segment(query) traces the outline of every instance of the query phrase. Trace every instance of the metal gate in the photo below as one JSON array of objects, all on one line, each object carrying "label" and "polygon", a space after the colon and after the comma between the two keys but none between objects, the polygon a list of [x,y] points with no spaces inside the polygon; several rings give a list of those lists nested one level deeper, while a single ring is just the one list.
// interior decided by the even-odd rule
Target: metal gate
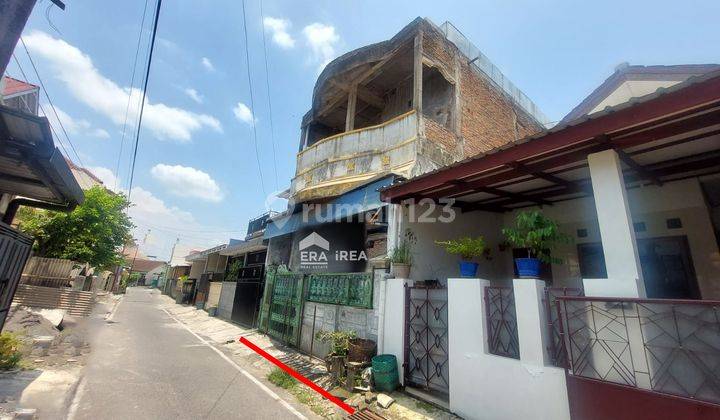
[{"label": "metal gate", "polygon": [[33,239],[16,231],[6,224],[0,221],[0,332],[2,330],[20,279],[22,271],[31,251]]},{"label": "metal gate", "polygon": [[433,286],[418,285],[410,287],[405,287],[405,330],[404,375],[406,385],[436,392],[446,397],[449,391],[448,312],[447,289],[442,286]]},{"label": "metal gate", "polygon": [[287,344],[297,346],[299,342],[302,313],[304,274],[268,272],[266,284],[268,291],[265,295],[262,305],[260,323],[260,330],[264,331],[270,336]]},{"label": "metal gate", "polygon": [[233,321],[249,327],[255,327],[260,306],[260,301],[263,294],[265,273],[263,264],[258,266],[244,267],[239,270],[235,291],[231,319]]}]

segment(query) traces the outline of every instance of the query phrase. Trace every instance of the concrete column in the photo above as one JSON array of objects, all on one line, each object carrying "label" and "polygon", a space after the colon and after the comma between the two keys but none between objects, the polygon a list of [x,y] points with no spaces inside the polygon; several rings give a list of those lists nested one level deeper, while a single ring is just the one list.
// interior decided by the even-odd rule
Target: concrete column
[{"label": "concrete column", "polygon": [[537,279],[514,279],[513,283],[519,343],[520,359],[524,364],[543,366],[550,363],[550,358],[547,351],[548,340],[546,316],[543,304],[543,298],[545,282]]},{"label": "concrete column", "polygon": [[419,116],[422,112],[422,93],[423,71],[423,66],[422,62],[423,52],[422,44],[423,42],[423,34],[421,30],[415,37],[414,42],[413,87],[413,107],[417,112]]},{"label": "concrete column", "polygon": [[412,280],[404,279],[390,278],[386,280],[383,327],[383,334],[382,347],[378,350],[383,354],[391,354],[396,356],[398,364],[398,370],[400,382],[404,384],[404,379],[402,367],[404,363],[405,311],[405,285],[410,283]]},{"label": "concrete column", "polygon": [[479,363],[487,352],[487,339],[484,289],[490,285],[489,280],[461,278],[459,279],[448,279],[448,337],[449,359],[449,389],[450,407],[453,412],[460,413],[462,407],[469,405],[466,401],[477,388],[478,377],[468,374],[468,365]]},{"label": "concrete column", "polygon": [[356,111],[357,97],[357,90],[358,88],[356,84],[353,84],[348,94],[348,102],[347,107],[346,120],[345,131],[350,131],[354,129],[354,123]]},{"label": "concrete column", "polygon": [[583,279],[586,296],[631,297],[645,297],[645,290],[634,231],[619,157],[613,149],[601,152],[588,155],[588,161],[594,194],[594,198],[602,242],[608,277],[607,279]]},{"label": "concrete column", "polygon": [[398,204],[387,204],[388,218],[387,245],[388,253],[397,246],[400,241],[405,229],[405,212],[403,206]]}]

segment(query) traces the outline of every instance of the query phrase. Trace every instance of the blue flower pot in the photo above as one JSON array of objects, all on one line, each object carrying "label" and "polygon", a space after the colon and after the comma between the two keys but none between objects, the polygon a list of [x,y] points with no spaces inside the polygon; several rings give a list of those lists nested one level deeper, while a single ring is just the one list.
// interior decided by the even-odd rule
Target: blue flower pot
[{"label": "blue flower pot", "polygon": [[536,258],[516,258],[515,261],[519,277],[522,278],[538,278],[540,274],[540,260]]},{"label": "blue flower pot", "polygon": [[477,272],[479,264],[475,262],[461,261],[460,264],[460,273],[461,277],[466,277],[471,278],[476,277]]}]

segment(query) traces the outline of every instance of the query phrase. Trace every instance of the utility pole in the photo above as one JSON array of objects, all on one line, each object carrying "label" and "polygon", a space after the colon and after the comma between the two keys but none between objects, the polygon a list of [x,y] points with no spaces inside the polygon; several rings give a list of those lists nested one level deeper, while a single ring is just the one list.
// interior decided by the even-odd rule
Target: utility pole
[{"label": "utility pole", "polygon": [[169,265],[171,265],[173,259],[176,246],[179,242],[179,237],[177,237],[175,242],[173,245],[171,252],[170,258],[168,262]]},{"label": "utility pole", "polygon": [[[132,262],[130,268],[130,272],[131,274],[136,260],[136,259],[139,249],[140,245],[139,244],[136,248]],[[143,238],[142,244],[143,246],[146,242],[147,238],[151,231],[151,229],[148,229]]]},{"label": "utility pole", "polygon": [[173,245],[168,263],[165,274],[165,282],[164,286],[168,284],[167,283],[170,279],[171,275],[174,274],[173,271],[172,262],[173,260],[176,247],[179,242],[179,237],[176,237],[176,240]]}]

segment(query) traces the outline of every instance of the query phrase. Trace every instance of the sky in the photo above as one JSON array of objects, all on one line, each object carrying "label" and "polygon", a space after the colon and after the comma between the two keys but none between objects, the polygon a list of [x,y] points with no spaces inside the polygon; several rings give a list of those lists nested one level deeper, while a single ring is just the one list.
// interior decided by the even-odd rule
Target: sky
[{"label": "sky", "polygon": [[[439,24],[449,20],[553,121],[559,120],[612,73],[620,62],[645,65],[720,63],[720,1],[704,1],[438,1],[263,0],[250,0],[246,0],[247,38],[246,42],[241,0],[165,0],[162,7],[139,140],[131,197],[134,234],[143,253],[167,260],[176,241],[175,257],[245,236],[248,220],[272,207],[282,210],[283,202],[272,195],[287,188],[294,173],[302,115],[309,110],[314,82],[325,64],[344,52],[390,38],[418,15]],[[49,0],[40,0],[22,36],[77,154],[65,143],[70,159],[89,168],[112,189],[127,190],[142,80],[155,1],[149,0],[133,90],[130,84],[145,0],[115,1],[67,0],[65,12],[51,6]],[[19,43],[15,55],[30,82],[38,83],[25,50]],[[9,76],[24,78],[14,60],[8,67]],[[42,99],[52,125],[59,126],[46,100]]]}]

